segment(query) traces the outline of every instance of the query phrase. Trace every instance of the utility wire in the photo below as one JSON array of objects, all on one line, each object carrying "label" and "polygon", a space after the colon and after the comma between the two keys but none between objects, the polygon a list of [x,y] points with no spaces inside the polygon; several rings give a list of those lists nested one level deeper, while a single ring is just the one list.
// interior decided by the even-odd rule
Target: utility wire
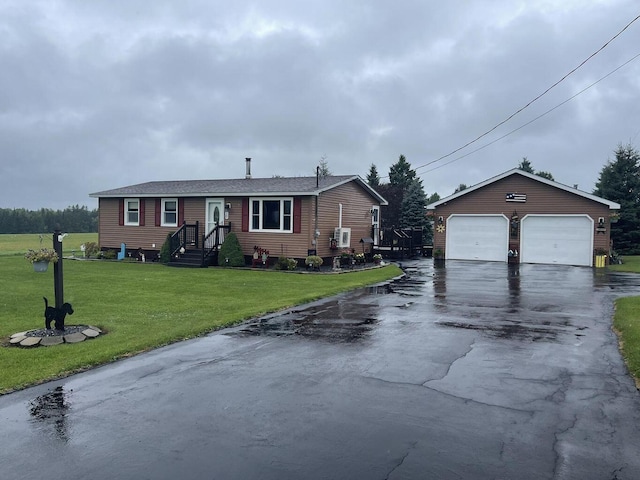
[{"label": "utility wire", "polygon": [[552,89],[558,85],[575,72],[609,45],[614,40],[619,36],[635,22],[640,19],[640,15],[638,15],[626,25],[624,27],[597,50],[590,55],[577,66],[570,71],[539,95],[499,123],[479,136],[447,154],[420,166],[415,168],[414,171],[425,167],[449,157],[478,141],[489,134],[527,108],[536,101],[548,93]]},{"label": "utility wire", "polygon": [[[448,161],[423,172],[424,174],[435,170],[459,160],[479,151],[505,138],[545,116],[562,106],[602,81],[628,64],[640,56],[640,52],[630,59],[607,74],[578,92],[562,102],[522,125],[497,138],[492,141],[481,146],[465,154]],[[436,162],[434,161],[416,168],[423,168]]]}]

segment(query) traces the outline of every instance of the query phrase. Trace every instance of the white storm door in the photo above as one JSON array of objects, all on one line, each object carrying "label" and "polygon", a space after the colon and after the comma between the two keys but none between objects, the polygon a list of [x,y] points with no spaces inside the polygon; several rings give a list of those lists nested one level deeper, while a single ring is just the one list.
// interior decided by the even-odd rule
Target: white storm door
[{"label": "white storm door", "polygon": [[508,219],[503,215],[457,215],[453,214],[447,219],[446,230],[446,240],[445,257],[449,259],[494,261],[506,262],[508,257]]},{"label": "white storm door", "polygon": [[521,222],[521,243],[520,262],[525,263],[556,264],[565,265],[592,266],[593,258],[593,238],[594,226],[593,221],[588,215],[526,215]]},{"label": "white storm door", "polygon": [[371,217],[372,227],[373,243],[374,247],[379,245],[380,217],[380,207],[375,205],[371,209]]},{"label": "white storm door", "polygon": [[[206,200],[206,236],[219,225],[224,225],[224,199],[220,198],[210,198]],[[214,236],[207,239],[205,247],[210,248],[213,246]],[[220,244],[224,240],[220,237]],[[222,235],[222,230],[219,234]]]}]

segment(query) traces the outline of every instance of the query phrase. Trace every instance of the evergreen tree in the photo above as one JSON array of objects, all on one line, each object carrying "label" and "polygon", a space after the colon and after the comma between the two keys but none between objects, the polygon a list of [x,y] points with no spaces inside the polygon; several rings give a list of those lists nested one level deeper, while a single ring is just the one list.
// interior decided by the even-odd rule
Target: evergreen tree
[{"label": "evergreen tree", "polygon": [[433,231],[431,223],[427,218],[426,213],[427,197],[424,191],[421,180],[415,178],[406,189],[402,203],[401,208],[400,224],[402,228],[421,228],[423,233],[423,244],[431,243],[433,235]]},{"label": "evergreen tree", "polygon": [[640,252],[640,153],[630,145],[619,145],[615,152],[616,160],[608,162],[601,171],[593,193],[608,200],[613,201],[621,205],[619,222],[611,224],[611,238],[615,249],[618,253],[629,254],[636,254]]},{"label": "evergreen tree", "polygon": [[421,181],[416,178],[406,189],[401,205],[400,228],[419,227],[425,227],[427,223],[425,207],[426,207],[426,198]]},{"label": "evergreen tree", "polygon": [[436,192],[435,192],[427,198],[427,205],[438,201],[441,199],[440,195]]},{"label": "evergreen tree", "polygon": [[535,173],[530,161],[528,161],[527,157],[524,157],[518,166],[519,169],[529,173],[533,174]]},{"label": "evergreen tree", "polygon": [[549,180],[554,181],[554,178],[552,174],[548,172],[544,171],[537,171],[536,174],[538,176],[545,178]]},{"label": "evergreen tree", "polygon": [[375,164],[371,164],[369,172],[367,176],[367,181],[368,185],[374,188],[378,187],[380,184],[380,178],[378,174],[376,165]]},{"label": "evergreen tree", "polygon": [[467,187],[467,185],[463,183],[460,183],[458,187],[455,189],[454,194],[462,191],[466,189]]},{"label": "evergreen tree", "polygon": [[318,175],[322,178],[333,175],[328,166],[328,163],[326,159],[326,156],[322,155],[318,168]]},{"label": "evergreen tree", "polygon": [[404,155],[400,155],[398,161],[390,167],[389,178],[391,185],[398,186],[404,191],[416,177],[416,172],[411,167],[410,163],[406,159]]},{"label": "evergreen tree", "polygon": [[523,157],[522,161],[518,165],[519,169],[532,174],[545,178],[549,180],[554,181],[554,177],[550,172],[544,171],[535,171],[531,163],[527,158],[528,157]]}]

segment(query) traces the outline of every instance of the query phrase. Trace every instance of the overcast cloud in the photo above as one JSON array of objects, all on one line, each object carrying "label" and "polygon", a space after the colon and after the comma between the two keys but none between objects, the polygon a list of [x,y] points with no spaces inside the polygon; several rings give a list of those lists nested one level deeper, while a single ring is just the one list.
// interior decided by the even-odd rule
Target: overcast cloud
[{"label": "overcast cloud", "polygon": [[[252,157],[253,177],[312,175],[323,156],[333,174],[357,174],[365,178],[373,162],[383,178],[402,153],[417,171],[428,194],[450,195],[460,183],[471,185],[515,167],[526,156],[536,169],[551,172],[557,181],[591,192],[601,170],[619,143],[640,145],[640,57],[559,108],[501,140],[494,141],[563,102],[640,54],[640,19],[608,46],[546,95],[480,141],[436,163],[430,163],[467,143],[508,117],[569,72],[640,14],[637,0],[583,0],[323,1],[265,0],[257,2],[140,0],[44,1],[0,0],[0,208],[62,208],[77,204],[97,208],[89,193],[153,180],[243,178],[245,157]],[[493,141],[491,145],[460,159],[455,159]]]}]

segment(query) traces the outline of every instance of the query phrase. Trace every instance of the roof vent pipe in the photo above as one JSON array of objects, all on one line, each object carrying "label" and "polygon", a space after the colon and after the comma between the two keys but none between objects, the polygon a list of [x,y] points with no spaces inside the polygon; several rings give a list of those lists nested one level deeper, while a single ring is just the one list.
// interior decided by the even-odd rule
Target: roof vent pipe
[{"label": "roof vent pipe", "polygon": [[246,171],[245,178],[247,179],[251,179],[251,159],[252,158],[248,157],[246,159],[245,157],[246,165]]}]

